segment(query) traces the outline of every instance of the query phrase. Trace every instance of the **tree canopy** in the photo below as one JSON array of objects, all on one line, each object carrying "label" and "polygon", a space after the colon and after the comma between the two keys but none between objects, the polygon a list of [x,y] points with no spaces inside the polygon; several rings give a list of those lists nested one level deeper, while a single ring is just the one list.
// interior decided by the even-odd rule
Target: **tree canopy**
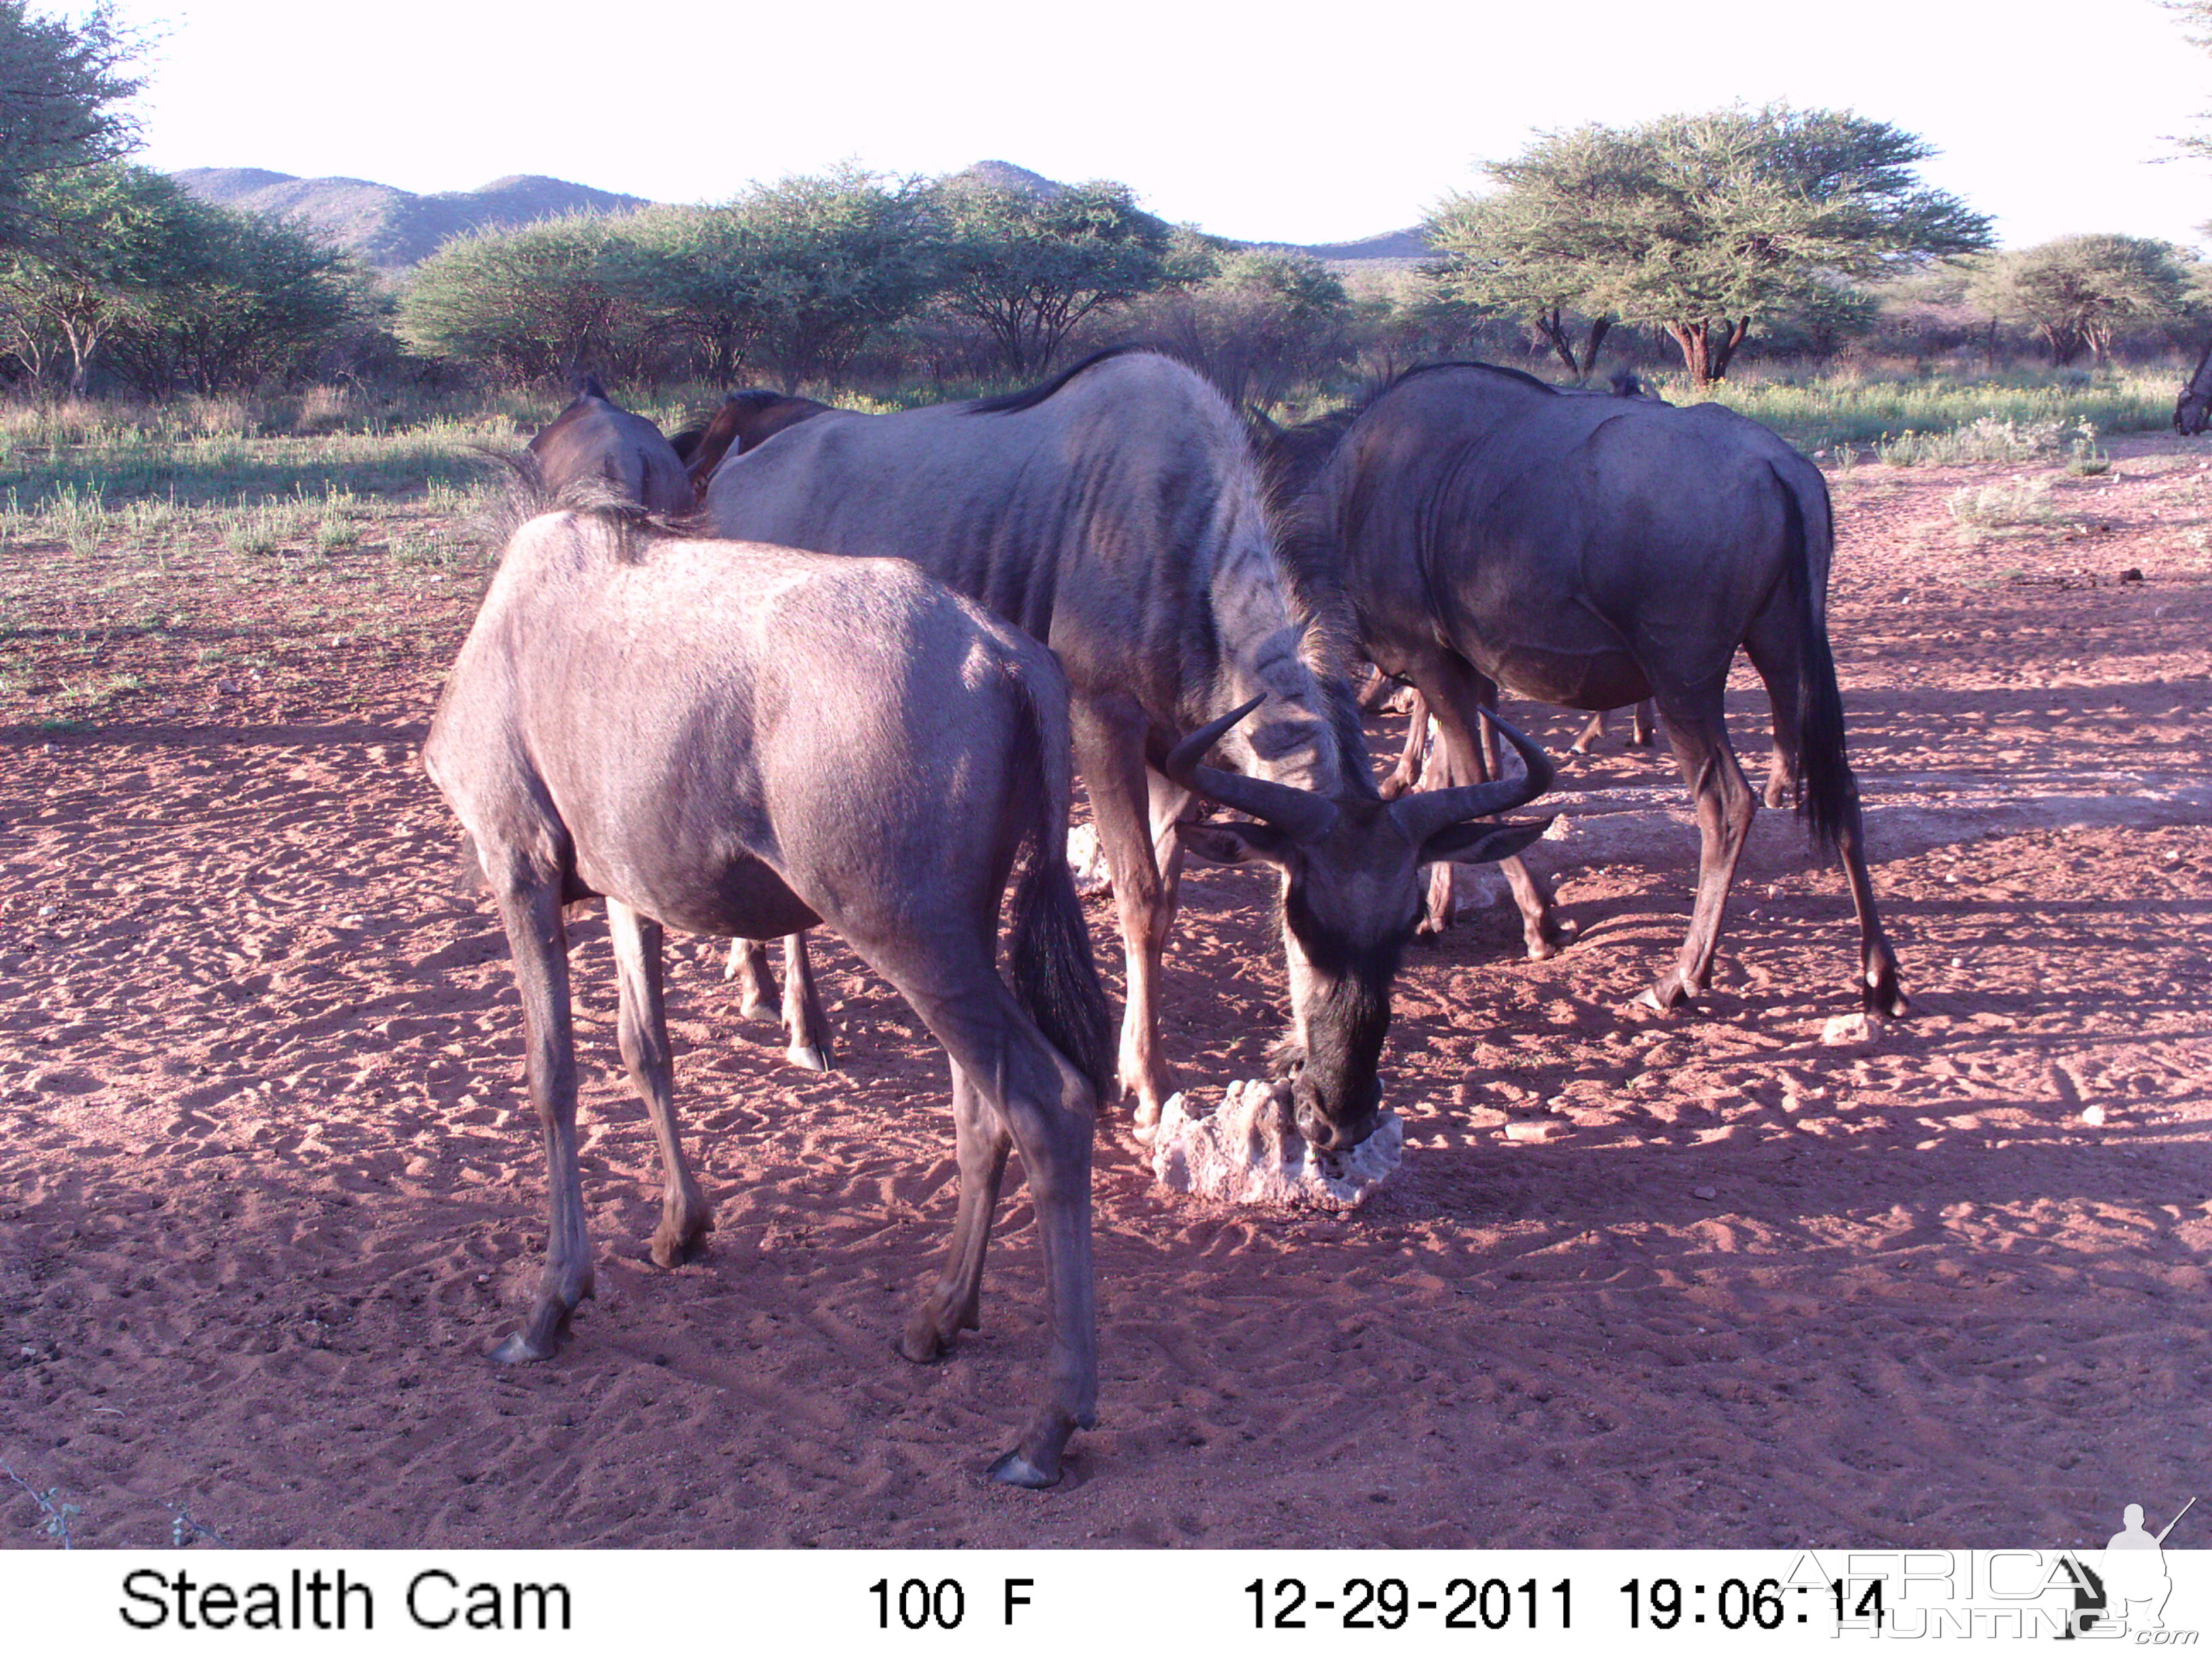
[{"label": "tree canopy", "polygon": [[[1522,313],[1544,331],[1577,374],[1586,373],[1606,322],[1616,318],[1663,328],[1698,384],[1718,380],[1755,323],[1790,310],[1832,304],[1838,283],[1872,280],[1990,246],[1989,222],[1948,193],[1920,185],[1914,167],[1934,152],[1921,138],[1851,112],[1773,106],[1665,118],[1628,130],[1595,125],[1542,137],[1521,156],[1486,169],[1499,189],[1486,196],[1451,195],[1430,213],[1423,228],[1437,255],[1431,270],[1447,295]],[[1589,319],[1595,337],[1579,360],[1563,334],[1570,312]]]},{"label": "tree canopy", "polygon": [[113,161],[136,146],[137,125],[123,106],[143,82],[128,71],[138,43],[117,21],[105,0],[76,21],[33,13],[26,0],[0,0],[0,248],[22,246],[43,234],[38,189],[60,173]]},{"label": "tree canopy", "polygon": [[1976,273],[1972,293],[1995,314],[2029,324],[2048,349],[2054,366],[2070,364],[2087,349],[2100,365],[2108,361],[2116,331],[2129,325],[2169,325],[2180,321],[2190,310],[2191,274],[2181,250],[2158,240],[2106,234],[2062,237],[2032,248],[2003,254],[1986,263]]},{"label": "tree canopy", "polygon": [[996,343],[1003,368],[1018,377],[1042,371],[1071,330],[1101,307],[1133,298],[1161,284],[1171,236],[1167,224],[1139,209],[1128,185],[1097,180],[1045,194],[1009,185],[955,179],[940,188],[936,208],[943,242],[939,257],[940,302],[947,311],[983,325]]}]

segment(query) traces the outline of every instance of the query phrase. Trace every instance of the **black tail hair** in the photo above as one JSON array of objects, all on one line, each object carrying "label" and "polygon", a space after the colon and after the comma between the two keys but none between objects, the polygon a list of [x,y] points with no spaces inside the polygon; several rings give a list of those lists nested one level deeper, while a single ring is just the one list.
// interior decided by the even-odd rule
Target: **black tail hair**
[{"label": "black tail hair", "polygon": [[[1783,496],[1788,538],[1787,578],[1796,605],[1800,640],[1798,711],[1801,750],[1796,788],[1796,810],[1815,844],[1832,854],[1840,851],[1842,836],[1856,811],[1856,786],[1847,760],[1843,708],[1824,617],[1825,558],[1814,568],[1814,534],[1796,489],[1778,470],[1773,473]],[[1833,532],[1822,489],[1823,524],[1818,528],[1823,552]]]},{"label": "black tail hair", "polygon": [[612,401],[595,375],[586,371],[578,371],[572,384],[572,401],[590,398],[609,402]]},{"label": "black tail hair", "polygon": [[1025,747],[1036,762],[1036,816],[1027,832],[1028,858],[1013,900],[1008,953],[1013,994],[1045,1036],[1094,1087],[1102,1103],[1109,1098],[1115,1067],[1110,1010],[1093,960],[1089,930],[1066,857],[1069,798],[1067,747],[1046,744],[1045,725],[1030,684],[1018,679],[1016,690]]}]

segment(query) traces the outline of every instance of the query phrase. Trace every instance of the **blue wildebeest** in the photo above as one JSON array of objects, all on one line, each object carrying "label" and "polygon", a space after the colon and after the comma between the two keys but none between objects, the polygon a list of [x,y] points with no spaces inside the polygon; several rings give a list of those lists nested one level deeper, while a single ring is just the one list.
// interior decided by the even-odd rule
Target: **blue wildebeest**
[{"label": "blue wildebeest", "polygon": [[2203,434],[2212,422],[2212,345],[2208,345],[2194,372],[2178,396],[2173,422],[2176,430],[2185,436]]},{"label": "blue wildebeest", "polygon": [[615,498],[635,502],[657,514],[681,514],[692,511],[696,497],[684,462],[654,422],[615,404],[593,375],[579,376],[572,401],[531,440],[527,448],[545,489],[555,494],[589,479],[596,482]]},{"label": "blue wildebeest", "polygon": [[[1391,979],[1419,911],[1418,868],[1436,860],[1497,858],[1524,846],[1540,827],[1469,823],[1542,793],[1553,769],[1531,744],[1524,778],[1382,802],[1349,691],[1304,655],[1308,619],[1278,567],[1258,468],[1234,414],[1202,378],[1166,357],[1124,350],[1099,355],[1030,392],[882,416],[821,410],[720,466],[709,485],[705,514],[721,533],[838,554],[903,556],[1054,648],[1069,678],[1074,749],[1112,876],[1128,970],[1119,1075],[1146,1128],[1176,1086],[1157,1029],[1160,963],[1184,849],[1212,860],[1263,860],[1279,868],[1295,1029],[1279,1063],[1291,1070],[1297,1127],[1316,1146],[1346,1147],[1372,1132]],[[1258,822],[1176,825],[1195,793],[1248,814]],[[1208,729],[1229,770],[1169,757],[1197,728]],[[1221,718],[1240,703],[1261,711],[1241,726]]]},{"label": "blue wildebeest", "polygon": [[[1593,711],[1654,697],[1698,812],[1703,842],[1698,893],[1685,945],[1646,998],[1665,1010],[1709,985],[1728,888],[1758,804],[1725,734],[1723,690],[1739,644],[1765,682],[1773,704],[1773,759],[1765,799],[1777,806],[1794,794],[1815,842],[1841,855],[1860,923],[1860,994],[1868,1009],[1905,1012],[1895,957],[1876,913],[1824,612],[1833,533],[1828,498],[1820,471],[1767,429],[1720,407],[1565,393],[1516,371],[1468,362],[1409,370],[1362,403],[1280,435],[1268,459],[1290,560],[1341,580],[1367,657],[1421,690],[1443,733],[1449,782],[1492,770],[1478,729],[1501,683],[1534,699]],[[1505,861],[1533,957],[1552,952],[1549,899],[1516,859]]]},{"label": "blue wildebeest", "polygon": [[[614,404],[594,376],[580,375],[573,401],[527,446],[539,487],[548,500],[586,482],[657,513],[683,516],[694,511],[702,483],[741,433],[735,398],[725,403],[709,422],[669,438],[653,422]],[[786,941],[787,974],[781,1012],[787,1035],[787,1059],[810,1070],[829,1070],[833,1054],[829,1024],[804,945],[796,935]],[[757,941],[739,941],[732,952],[732,976],[739,980],[744,1014],[766,1012],[775,996],[773,983]]]},{"label": "blue wildebeest", "polygon": [[[933,1359],[976,1322],[985,1248],[1010,1146],[1018,1146],[1035,1204],[1047,1275],[1049,1373],[1028,1428],[993,1472],[1016,1485],[1051,1485],[1071,1431],[1092,1421],[1097,1382],[1089,1175],[1097,1097],[1112,1073],[1110,1019],[1064,854],[1072,782],[1065,680],[1048,652],[901,562],[846,560],[667,535],[630,507],[533,517],[515,532],[443,692],[423,761],[471,838],[508,937],[523,1003],[529,1091],[543,1126],[551,1183],[547,1264],[530,1317],[496,1353],[510,1362],[549,1356],[593,1280],[577,1161],[576,1084],[563,905],[603,895],[618,970],[620,1051],[656,1129],[665,1183],[653,1258],[673,1266],[712,1224],[678,1139],[661,990],[661,931],[776,938],[825,921],[904,996],[949,1054],[961,1180],[957,1217],[945,1266],[899,1344],[911,1359]],[[994,964],[1000,896],[1024,849],[1028,861],[1011,907],[1010,984]]]}]

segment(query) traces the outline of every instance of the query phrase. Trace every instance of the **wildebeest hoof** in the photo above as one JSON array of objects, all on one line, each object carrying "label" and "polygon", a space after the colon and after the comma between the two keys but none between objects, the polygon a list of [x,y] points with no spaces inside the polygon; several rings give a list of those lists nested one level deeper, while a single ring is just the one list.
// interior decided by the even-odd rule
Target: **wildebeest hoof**
[{"label": "wildebeest hoof", "polygon": [[926,1310],[916,1316],[894,1346],[900,1357],[915,1364],[934,1364],[950,1354],[954,1345],[952,1338],[939,1331],[933,1314]]},{"label": "wildebeest hoof", "polygon": [[1863,1005],[1866,1012],[1893,1018],[1906,1018],[1911,1012],[1910,1000],[1898,985],[1893,981],[1885,986],[1868,986],[1863,991]]},{"label": "wildebeest hoof", "polygon": [[1058,1468],[1048,1474],[1031,1463],[1016,1449],[1005,1453],[989,1466],[988,1474],[991,1479],[1001,1483],[1032,1490],[1045,1490],[1057,1484],[1060,1477]]},{"label": "wildebeest hoof", "polygon": [[1687,1000],[1685,994],[1677,985],[1667,984],[1648,988],[1634,1000],[1636,1004],[1664,1015],[1670,1015],[1677,1012]]},{"label": "wildebeest hoof", "polygon": [[817,1072],[827,1072],[832,1069],[828,1057],[823,1048],[811,1045],[795,1045],[787,1048],[787,1060],[790,1064],[801,1068]]},{"label": "wildebeest hoof", "polygon": [[650,1255],[656,1266],[672,1270],[705,1255],[707,1247],[706,1234],[712,1229],[710,1221],[693,1228],[679,1231],[665,1227],[657,1231],[651,1242]]},{"label": "wildebeest hoof", "polygon": [[489,1356],[493,1362],[502,1364],[514,1364],[540,1361],[550,1358],[555,1350],[555,1345],[548,1344],[542,1347],[534,1346],[527,1339],[525,1332],[519,1330],[511,1334],[496,1346]]}]

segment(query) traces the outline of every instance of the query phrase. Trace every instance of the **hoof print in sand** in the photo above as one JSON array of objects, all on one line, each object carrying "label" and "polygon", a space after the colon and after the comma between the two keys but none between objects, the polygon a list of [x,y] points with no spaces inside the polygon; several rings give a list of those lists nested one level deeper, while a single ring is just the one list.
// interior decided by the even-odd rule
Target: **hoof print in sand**
[{"label": "hoof print in sand", "polygon": [[1167,1101],[1151,1144],[1151,1164],[1158,1182],[1174,1190],[1243,1204],[1347,1209],[1356,1206],[1396,1171],[1402,1156],[1403,1127],[1395,1113],[1383,1111],[1371,1136],[1346,1152],[1315,1149],[1295,1129],[1288,1083],[1249,1080],[1231,1084],[1219,1108],[1203,1117],[1191,1115],[1181,1093]]}]

